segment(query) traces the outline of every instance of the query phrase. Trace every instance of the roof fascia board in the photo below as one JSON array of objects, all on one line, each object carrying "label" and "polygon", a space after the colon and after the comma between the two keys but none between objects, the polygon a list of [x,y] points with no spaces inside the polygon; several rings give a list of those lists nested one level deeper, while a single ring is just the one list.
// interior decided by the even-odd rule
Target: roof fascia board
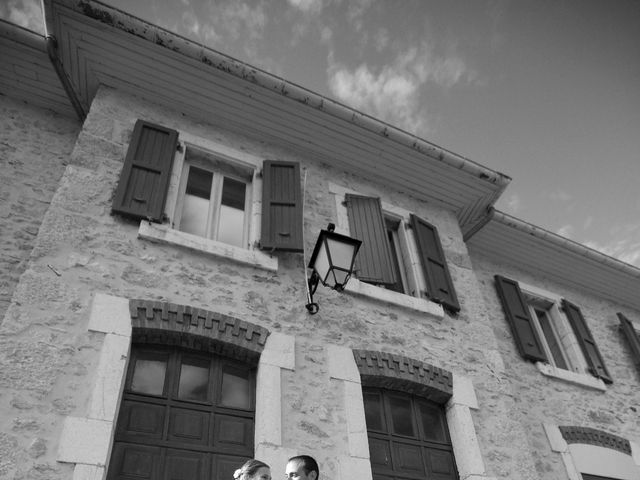
[{"label": "roof fascia board", "polygon": [[[43,0],[47,32],[51,36],[55,24],[53,3],[58,4],[107,25],[144,39],[157,45],[194,59],[211,68],[215,68],[228,74],[278,93],[297,102],[353,124],[444,163],[450,167],[470,174],[484,184],[488,182],[495,185],[500,194],[512,179],[508,176],[485,167],[465,157],[461,156],[391,125],[271,74],[159,27],[115,8],[94,0]],[[490,200],[495,201],[497,196]]]}]

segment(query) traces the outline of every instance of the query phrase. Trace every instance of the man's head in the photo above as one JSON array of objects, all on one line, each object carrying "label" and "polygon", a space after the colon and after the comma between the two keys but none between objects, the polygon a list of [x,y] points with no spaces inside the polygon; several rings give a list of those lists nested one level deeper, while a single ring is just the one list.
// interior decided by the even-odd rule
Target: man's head
[{"label": "man's head", "polygon": [[315,459],[307,455],[301,455],[290,458],[287,464],[285,475],[288,480],[318,480],[319,476],[319,468]]}]

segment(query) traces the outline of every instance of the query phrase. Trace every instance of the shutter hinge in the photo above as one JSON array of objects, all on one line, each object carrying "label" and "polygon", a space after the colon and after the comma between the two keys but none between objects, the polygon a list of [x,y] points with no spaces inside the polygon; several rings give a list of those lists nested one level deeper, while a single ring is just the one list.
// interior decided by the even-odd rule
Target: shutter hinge
[{"label": "shutter hinge", "polygon": [[256,178],[263,178],[263,169],[258,169],[255,174]]},{"label": "shutter hinge", "polygon": [[178,143],[176,149],[176,150],[181,153],[185,150],[184,149],[181,143]]},{"label": "shutter hinge", "polygon": [[413,228],[412,224],[408,222],[403,222],[405,227],[405,230],[412,230]]}]

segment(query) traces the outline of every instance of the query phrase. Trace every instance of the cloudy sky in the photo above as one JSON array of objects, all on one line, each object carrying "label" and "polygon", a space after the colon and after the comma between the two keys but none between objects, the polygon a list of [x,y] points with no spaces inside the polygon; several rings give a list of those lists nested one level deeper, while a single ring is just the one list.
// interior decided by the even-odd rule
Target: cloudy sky
[{"label": "cloudy sky", "polygon": [[[111,5],[374,116],[514,178],[497,207],[513,215],[640,267],[640,38],[640,0],[172,0],[106,0]],[[39,0],[1,0],[0,16],[38,31],[43,30]]]}]

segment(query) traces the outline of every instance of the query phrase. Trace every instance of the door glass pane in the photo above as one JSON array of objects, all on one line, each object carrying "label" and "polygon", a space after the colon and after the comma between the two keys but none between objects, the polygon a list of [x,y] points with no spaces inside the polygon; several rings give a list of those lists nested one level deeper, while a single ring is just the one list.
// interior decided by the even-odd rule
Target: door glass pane
[{"label": "door glass pane", "polygon": [[406,398],[394,396],[389,396],[389,403],[393,433],[408,436],[415,436],[412,419],[411,398]]},{"label": "door glass pane", "polygon": [[181,366],[178,396],[180,399],[187,400],[206,401],[208,397],[208,391],[209,369],[208,364],[203,366],[202,362],[193,362],[188,360],[184,360]]},{"label": "door glass pane", "polygon": [[234,371],[224,371],[223,374],[221,392],[221,405],[237,408],[246,409],[251,409],[251,384],[248,373],[242,373]]},{"label": "door glass pane", "polygon": [[167,365],[165,360],[137,358],[135,364],[133,376],[131,384],[131,390],[138,393],[154,395],[163,395],[165,379]]},{"label": "door glass pane", "polygon": [[380,395],[376,393],[364,393],[363,395],[367,430],[386,431],[383,416],[382,401]]},{"label": "door glass pane", "polygon": [[209,209],[211,188],[213,176],[212,172],[191,166],[189,170],[185,194],[184,196],[182,214],[180,222],[180,230],[188,233],[205,237],[207,236],[207,223],[209,215]]},{"label": "door glass pane", "polygon": [[438,405],[430,404],[426,402],[418,402],[418,407],[423,436],[424,439],[442,442],[446,442],[447,441],[443,418],[443,413]]},{"label": "door glass pane", "polygon": [[245,213],[245,204],[246,184],[228,177],[224,177],[219,218],[219,227],[218,240],[233,245],[244,247],[243,240]]}]

